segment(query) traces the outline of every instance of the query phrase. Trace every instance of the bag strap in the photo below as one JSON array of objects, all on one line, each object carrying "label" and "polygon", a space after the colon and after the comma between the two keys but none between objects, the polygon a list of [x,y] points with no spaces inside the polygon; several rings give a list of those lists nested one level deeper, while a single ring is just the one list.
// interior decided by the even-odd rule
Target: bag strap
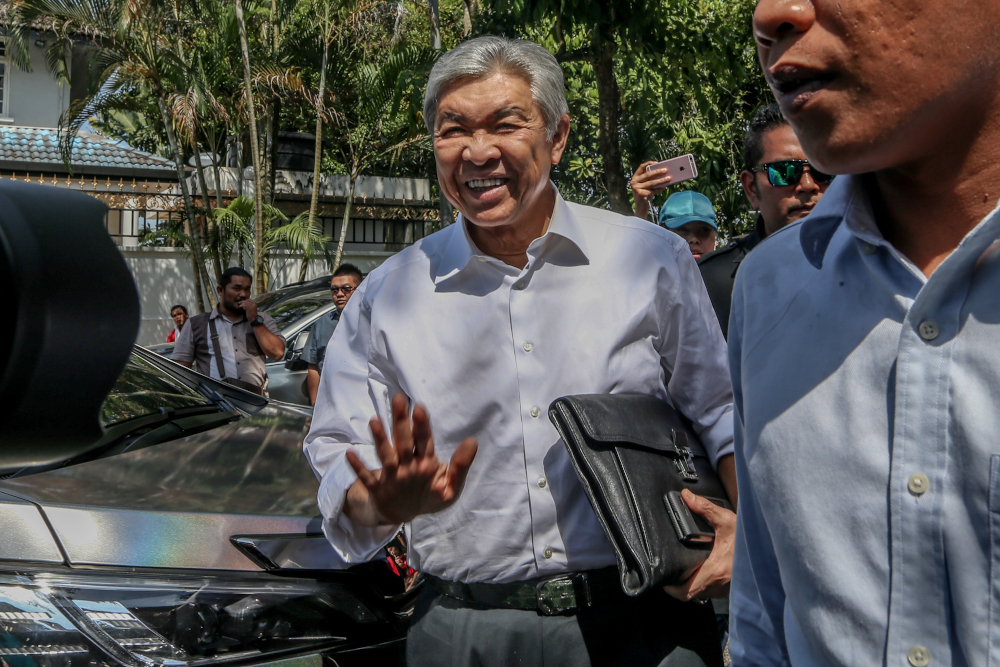
[{"label": "bag strap", "polygon": [[209,320],[208,322],[211,333],[211,340],[213,348],[220,379],[225,379],[226,375],[217,331],[214,319],[209,316]]}]

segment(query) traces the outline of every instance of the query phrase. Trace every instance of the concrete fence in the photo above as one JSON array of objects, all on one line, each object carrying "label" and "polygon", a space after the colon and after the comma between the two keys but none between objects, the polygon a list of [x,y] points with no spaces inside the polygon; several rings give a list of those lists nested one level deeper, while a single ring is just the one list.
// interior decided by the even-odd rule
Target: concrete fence
[{"label": "concrete fence", "polygon": [[[137,343],[141,345],[149,345],[165,342],[167,336],[174,325],[170,317],[170,309],[173,305],[184,304],[191,315],[197,314],[197,306],[191,261],[183,249],[158,247],[121,248],[123,255],[133,275],[140,297],[142,317]],[[298,280],[300,268],[300,255],[283,251],[273,251],[275,273],[271,277],[271,288],[277,288]],[[345,251],[343,262],[355,264],[366,274],[395,253],[375,251]],[[315,278],[329,273],[329,267],[322,258],[309,264],[306,279]],[[234,257],[231,266],[237,263]]]}]

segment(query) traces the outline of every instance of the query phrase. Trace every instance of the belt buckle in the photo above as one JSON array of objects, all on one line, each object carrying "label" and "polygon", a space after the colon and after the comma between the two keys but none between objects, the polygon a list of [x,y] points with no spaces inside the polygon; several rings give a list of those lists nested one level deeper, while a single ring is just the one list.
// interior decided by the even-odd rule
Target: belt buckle
[{"label": "belt buckle", "polygon": [[582,604],[577,599],[575,579],[580,578],[584,588],[586,588],[587,580],[586,574],[581,573],[574,575],[562,575],[550,578],[540,582],[536,586],[536,597],[539,610],[546,616],[556,615],[566,611],[574,610],[589,605],[589,599]]}]

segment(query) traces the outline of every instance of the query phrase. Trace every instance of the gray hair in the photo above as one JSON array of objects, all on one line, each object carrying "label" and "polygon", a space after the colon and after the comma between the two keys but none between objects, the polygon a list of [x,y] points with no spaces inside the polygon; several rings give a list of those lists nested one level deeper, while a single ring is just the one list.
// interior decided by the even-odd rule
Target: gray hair
[{"label": "gray hair", "polygon": [[530,84],[533,100],[541,110],[545,124],[547,139],[552,140],[558,126],[559,119],[569,112],[565,94],[565,81],[561,67],[551,52],[537,43],[528,40],[486,35],[464,42],[441,56],[431,70],[424,98],[423,113],[428,131],[433,134],[440,92],[443,88],[460,79],[480,79],[496,73],[512,74],[522,77]]}]

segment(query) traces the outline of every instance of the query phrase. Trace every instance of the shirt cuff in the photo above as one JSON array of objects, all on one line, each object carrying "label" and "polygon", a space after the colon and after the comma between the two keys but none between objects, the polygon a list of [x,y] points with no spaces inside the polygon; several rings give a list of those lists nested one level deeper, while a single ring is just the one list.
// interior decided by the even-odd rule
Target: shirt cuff
[{"label": "shirt cuff", "polygon": [[[345,562],[353,564],[370,561],[399,531],[402,525],[388,525],[372,527],[356,525],[343,512],[347,491],[354,483],[357,477],[346,458],[346,450],[331,463],[321,481],[318,496],[318,502],[323,518],[323,531],[338,554]],[[361,459],[369,469],[378,469],[382,466],[372,445],[354,445],[355,450]]]},{"label": "shirt cuff", "polygon": [[734,454],[734,437],[733,408],[731,404],[725,408],[720,416],[714,423],[702,430],[699,437],[713,466],[717,467],[718,461],[725,456]]}]

